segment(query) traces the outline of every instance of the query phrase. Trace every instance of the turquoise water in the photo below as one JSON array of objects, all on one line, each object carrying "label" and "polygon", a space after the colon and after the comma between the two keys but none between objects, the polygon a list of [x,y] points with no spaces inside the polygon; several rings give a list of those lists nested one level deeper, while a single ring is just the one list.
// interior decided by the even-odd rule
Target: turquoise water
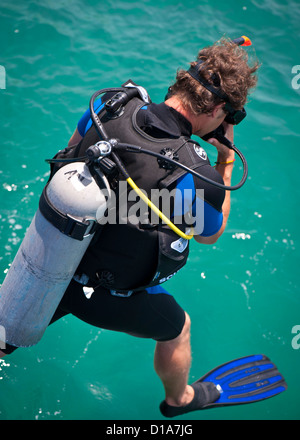
[{"label": "turquoise water", "polygon": [[[257,56],[262,64],[259,84],[247,107],[249,117],[236,129],[236,143],[246,155],[249,166],[249,179],[243,188],[232,195],[232,210],[227,229],[216,245],[207,247],[192,243],[189,265],[165,285],[191,316],[193,359],[190,380],[195,380],[210,369],[223,362],[253,353],[265,353],[275,362],[286,378],[290,388],[280,396],[257,404],[193,413],[183,416],[180,420],[255,419],[300,419],[299,393],[300,350],[292,346],[292,327],[300,325],[299,270],[299,139],[300,91],[293,66],[300,65],[299,42],[300,3],[292,0],[192,1],[125,1],[117,0],[102,2],[76,0],[48,1],[2,0],[0,10],[0,64],[6,72],[6,83],[0,76],[0,128],[1,132],[0,173],[0,283],[13,259],[28,226],[37,208],[39,196],[48,176],[48,167],[44,160],[66,145],[93,92],[103,87],[118,86],[129,78],[146,87],[153,101],[160,102],[178,67],[187,67],[189,61],[194,60],[200,47],[212,43],[224,34],[233,38],[243,35],[250,36]],[[50,327],[38,346],[18,351],[0,361],[0,420],[99,419],[149,420],[162,419],[158,406],[163,397],[163,389],[153,370],[154,343],[94,328],[72,317],[67,317]],[[216,157],[213,148],[207,145],[207,150],[212,160]],[[237,165],[234,176],[237,181],[242,173]]]}]

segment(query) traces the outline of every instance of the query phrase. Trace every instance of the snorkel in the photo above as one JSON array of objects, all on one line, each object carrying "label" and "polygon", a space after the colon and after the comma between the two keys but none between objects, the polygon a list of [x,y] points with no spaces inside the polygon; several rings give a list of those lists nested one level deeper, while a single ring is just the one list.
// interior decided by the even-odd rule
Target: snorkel
[{"label": "snorkel", "polygon": [[246,36],[242,36],[240,37],[233,40],[232,39],[232,43],[233,43],[239,46],[251,46],[252,44],[251,40],[247,37]]}]

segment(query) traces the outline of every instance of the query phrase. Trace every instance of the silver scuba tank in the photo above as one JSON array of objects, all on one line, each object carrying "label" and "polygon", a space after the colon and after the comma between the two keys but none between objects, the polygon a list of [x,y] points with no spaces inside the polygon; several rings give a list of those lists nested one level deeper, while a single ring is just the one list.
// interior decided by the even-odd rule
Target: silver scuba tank
[{"label": "silver scuba tank", "polygon": [[0,290],[0,326],[4,331],[6,338],[6,343],[19,347],[32,346],[40,340],[54,313],[84,254],[91,241],[95,231],[95,226],[105,214],[110,198],[110,188],[106,177],[98,170],[97,175],[97,183],[91,174],[87,165],[82,162],[75,162],[64,166],[57,171],[45,188],[41,197],[39,207],[28,229]]}]

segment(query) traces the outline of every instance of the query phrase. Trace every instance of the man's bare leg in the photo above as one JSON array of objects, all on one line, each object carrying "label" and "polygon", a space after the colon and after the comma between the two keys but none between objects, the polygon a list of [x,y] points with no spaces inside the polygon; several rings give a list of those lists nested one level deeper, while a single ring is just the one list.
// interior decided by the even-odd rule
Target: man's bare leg
[{"label": "man's bare leg", "polygon": [[154,360],[154,367],[164,386],[166,395],[165,399],[168,404],[174,406],[183,406],[191,402],[194,396],[194,389],[187,384],[191,362],[190,331],[190,318],[186,313],[186,320],[181,334],[176,338],[170,341],[162,342],[157,342]]}]

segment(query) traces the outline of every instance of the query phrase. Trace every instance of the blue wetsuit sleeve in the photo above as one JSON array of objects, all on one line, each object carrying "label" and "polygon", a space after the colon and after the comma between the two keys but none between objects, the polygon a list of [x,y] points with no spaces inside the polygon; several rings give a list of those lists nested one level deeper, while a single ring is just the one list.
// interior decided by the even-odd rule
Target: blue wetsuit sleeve
[{"label": "blue wetsuit sleeve", "polygon": [[79,121],[77,125],[77,129],[80,135],[83,137],[86,131],[86,128],[88,123],[90,119],[90,113],[89,108],[82,116]]},{"label": "blue wetsuit sleeve", "polygon": [[[90,111],[91,110],[87,109],[80,119],[77,125],[77,129],[80,135],[83,137],[89,129],[91,127],[92,123]],[[97,114],[102,108],[103,108],[104,104],[103,105],[102,100],[101,98],[97,100],[96,100],[94,104],[94,109]]]},{"label": "blue wetsuit sleeve", "polygon": [[[189,220],[189,224],[193,227],[194,234],[206,237],[211,236],[218,232],[222,225],[223,219],[223,214],[206,201],[204,197],[204,190],[196,191],[193,176],[190,174],[186,174],[177,181],[174,203],[174,211],[173,216],[175,217],[186,216],[186,221]],[[192,214],[192,216],[187,216],[188,212]]]},{"label": "blue wetsuit sleeve", "polygon": [[194,201],[192,209],[193,217],[195,219],[194,230],[194,235],[199,235],[204,237],[208,237],[213,235],[217,233],[220,229],[222,225],[223,221],[223,213],[218,211],[213,207],[208,202],[204,201],[197,196],[195,201]]}]

